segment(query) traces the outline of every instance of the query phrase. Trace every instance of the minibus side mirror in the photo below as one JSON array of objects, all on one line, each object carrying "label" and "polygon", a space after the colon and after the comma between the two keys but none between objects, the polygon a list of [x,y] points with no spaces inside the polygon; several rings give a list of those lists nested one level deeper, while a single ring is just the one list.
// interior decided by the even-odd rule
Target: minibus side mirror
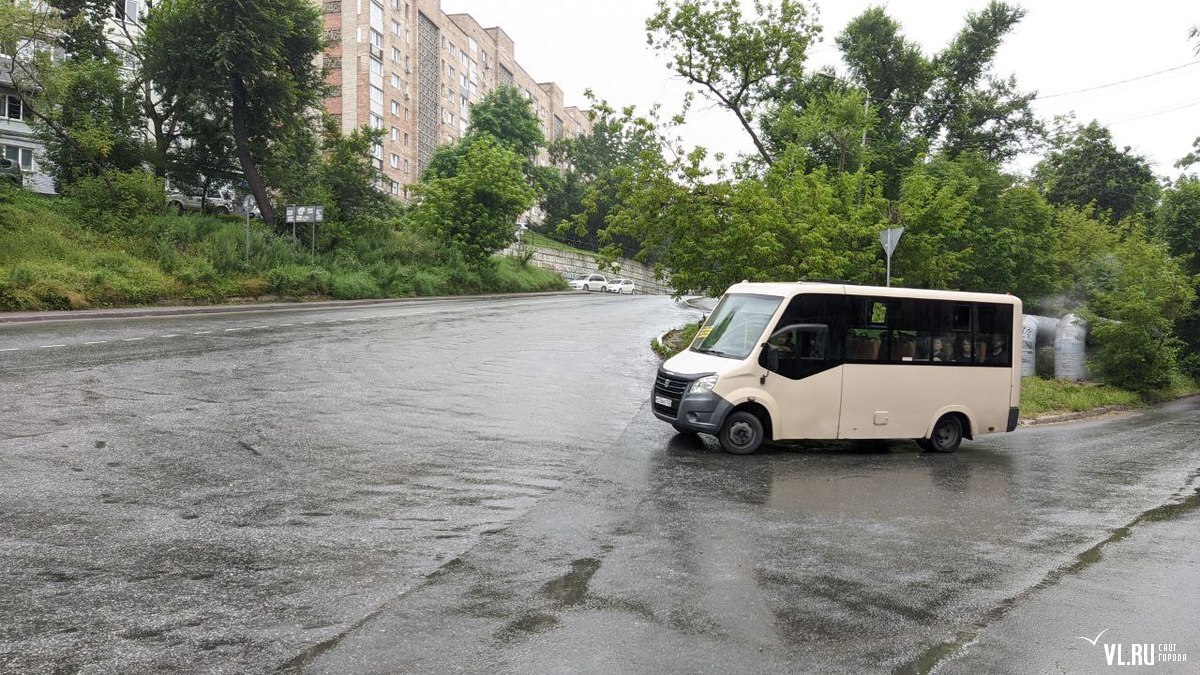
[{"label": "minibus side mirror", "polygon": [[762,345],[764,355],[765,367],[772,372],[778,372],[779,368],[779,349],[765,341]]}]

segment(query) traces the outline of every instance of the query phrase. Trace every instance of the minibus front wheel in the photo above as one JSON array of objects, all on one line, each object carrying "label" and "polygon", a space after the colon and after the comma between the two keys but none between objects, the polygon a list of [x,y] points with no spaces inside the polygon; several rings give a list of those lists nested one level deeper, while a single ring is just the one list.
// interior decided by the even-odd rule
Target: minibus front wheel
[{"label": "minibus front wheel", "polygon": [[742,455],[753,454],[761,445],[765,436],[763,424],[757,415],[745,410],[740,410],[727,415],[718,437],[721,446],[727,453]]}]

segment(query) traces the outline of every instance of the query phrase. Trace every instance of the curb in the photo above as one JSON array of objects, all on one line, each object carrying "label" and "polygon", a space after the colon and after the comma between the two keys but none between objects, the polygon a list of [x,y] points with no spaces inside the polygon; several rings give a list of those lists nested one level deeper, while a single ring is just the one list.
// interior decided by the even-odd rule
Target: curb
[{"label": "curb", "polygon": [[251,303],[239,304],[156,307],[152,306],[85,310],[65,310],[34,312],[16,312],[0,313],[0,325],[11,324],[107,319],[165,317],[201,314],[216,314],[282,310],[313,310],[329,308],[367,306],[390,304],[416,304],[440,301],[465,301],[487,299],[578,295],[573,291],[548,291],[542,292],[406,298],[395,298],[356,300],[335,300]]},{"label": "curb", "polygon": [[1112,413],[1133,411],[1143,409],[1136,407],[1116,405],[1107,406],[1090,410],[1058,414],[1042,415],[1035,418],[1023,418],[1019,420],[1018,426],[1023,427],[1052,424],[1098,418]]}]

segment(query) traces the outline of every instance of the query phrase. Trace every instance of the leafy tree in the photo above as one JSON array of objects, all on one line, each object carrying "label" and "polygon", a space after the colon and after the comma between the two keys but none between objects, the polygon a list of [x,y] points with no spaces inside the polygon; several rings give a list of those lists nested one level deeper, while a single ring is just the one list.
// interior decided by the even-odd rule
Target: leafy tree
[{"label": "leafy tree", "polygon": [[1017,185],[994,164],[978,154],[964,154],[954,158],[942,155],[911,172],[904,180],[898,208],[898,223],[906,227],[904,238],[893,259],[893,273],[904,285],[990,292],[1011,292],[1024,298],[1036,298],[1058,289],[1054,252],[1055,235],[1053,210],[1034,189]]},{"label": "leafy tree", "polygon": [[[478,102],[471,107],[467,137],[486,133],[525,160],[524,171],[533,185],[537,183],[533,161],[538,151],[546,142],[530,101],[514,86],[504,85],[489,92]],[[422,178],[453,176],[457,170],[457,165],[466,149],[465,143],[438,146]]]},{"label": "leafy tree", "polygon": [[1167,245],[1171,253],[1185,262],[1191,274],[1200,274],[1200,258],[1197,254],[1197,244],[1200,240],[1200,179],[1192,176],[1179,178],[1174,185],[1163,191],[1155,216],[1156,233]]},{"label": "leafy tree", "polygon": [[1127,147],[1119,151],[1114,144],[1109,130],[1095,121],[1085,125],[1071,125],[1070,120],[1060,120],[1060,125],[1052,139],[1052,150],[1035,169],[1035,176],[1050,203],[1083,206],[1094,203],[1099,210],[1108,212],[1111,222],[1116,223],[1133,214],[1146,214],[1152,211],[1159,190],[1157,181],[1147,160]]},{"label": "leafy tree", "polygon": [[764,121],[764,131],[776,153],[793,143],[798,143],[807,150],[810,167],[827,166],[841,172],[853,172],[869,160],[869,146],[865,144],[866,135],[876,122],[876,114],[868,107],[865,92],[843,87],[832,87],[813,94],[803,106],[783,105]]},{"label": "leafy tree", "polygon": [[936,147],[950,158],[964,152],[976,152],[997,163],[1037,144],[1044,131],[1028,106],[1034,94],[1018,92],[1015,80],[991,75],[992,62],[1003,39],[1022,18],[1024,11],[1001,2],[991,2],[983,11],[968,13],[965,26],[945,48],[930,59],[901,34],[900,25],[880,7],[871,8],[849,23],[836,40],[849,69],[852,82],[865,90],[877,120],[867,137],[871,152],[869,170],[884,172],[887,196],[896,199],[903,176],[923,154]]},{"label": "leafy tree", "polygon": [[588,134],[559,140],[550,146],[551,160],[564,168],[561,181],[551,186],[544,201],[547,216],[544,228],[547,232],[565,235],[575,241],[597,246],[607,243],[617,244],[623,257],[633,256],[638,250],[638,242],[628,236],[605,234],[607,215],[617,201],[617,170],[643,161],[643,157],[662,162],[662,142],[659,137],[658,108],[654,108],[644,117],[637,115],[633,106],[617,111],[606,102],[597,100],[589,94],[592,103],[590,113],[593,127]]},{"label": "leafy tree", "polygon": [[671,69],[700,88],[703,93],[734,114],[755,145],[763,162],[768,165],[774,160],[754,123],[761,105],[780,83],[799,79],[808,48],[820,32],[812,12],[797,0],[781,0],[777,9],[772,2],[754,0],[755,18],[743,17],[740,0],[659,0],[657,12],[646,21],[648,42],[655,49],[671,56]]},{"label": "leafy tree", "polygon": [[797,146],[780,156],[762,177],[715,181],[702,167],[707,155],[700,149],[689,154],[676,175],[671,162],[647,161],[618,170],[618,201],[609,215],[609,230],[642,241],[641,259],[655,251],[658,270],[670,270],[676,290],[717,293],[741,279],[760,280],[831,278],[881,283],[885,274],[875,235],[886,220],[888,210],[877,181],[867,174],[831,173],[825,167],[806,173],[804,152]]},{"label": "leafy tree", "polygon": [[449,176],[432,175],[415,187],[420,202],[412,214],[413,223],[450,246],[470,265],[477,268],[484,266],[492,253],[513,241],[515,218],[533,205],[534,194],[525,177],[522,157],[489,134],[482,133],[464,138],[455,173]]},{"label": "leafy tree", "polygon": [[521,157],[532,160],[546,140],[532,106],[531,101],[524,96],[516,86],[502,85],[489,92],[478,102],[471,106],[468,134],[488,133]]},{"label": "leafy tree", "polygon": [[326,86],[316,59],[323,49],[322,24],[318,7],[306,0],[260,0],[250,3],[239,0],[165,0],[150,15],[146,28],[146,74],[167,96],[187,103],[188,114],[227,124],[232,131],[235,152],[243,174],[265,220],[276,220],[263,170],[281,145],[313,132],[312,112],[319,109]]},{"label": "leafy tree", "polygon": [[325,116],[323,128],[323,159],[321,169],[321,181],[330,193],[330,208],[327,212],[328,219],[349,222],[385,214],[392,200],[377,187],[383,175],[373,164],[373,148],[382,142],[383,130],[364,128],[355,130],[348,135],[342,134],[336,119]]},{"label": "leafy tree", "polygon": [[[56,182],[61,186],[86,176],[96,176],[115,196],[116,186],[107,174],[125,171],[139,164],[142,156],[139,134],[141,119],[118,72],[118,60],[102,37],[103,14],[98,3],[62,2],[51,6],[21,0],[0,4],[0,50],[5,57],[1,66],[21,102],[29,121],[44,142]],[[69,48],[73,50],[60,60],[53,57],[54,52]]]},{"label": "leafy tree", "polygon": [[1098,349],[1092,364],[1107,381],[1120,387],[1145,393],[1166,388],[1178,367],[1177,360],[1182,343],[1175,335],[1175,323],[1189,311],[1196,297],[1194,288],[1176,260],[1169,255],[1165,245],[1149,241],[1141,222],[1122,223],[1129,234],[1100,260],[1101,266],[1089,298],[1088,310],[1085,314]]}]

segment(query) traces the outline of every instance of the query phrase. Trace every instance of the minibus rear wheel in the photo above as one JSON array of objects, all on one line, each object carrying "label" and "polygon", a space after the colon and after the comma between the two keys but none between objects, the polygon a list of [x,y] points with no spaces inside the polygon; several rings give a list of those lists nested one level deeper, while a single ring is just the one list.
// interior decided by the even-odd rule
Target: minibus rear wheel
[{"label": "minibus rear wheel", "polygon": [[948,414],[941,417],[935,425],[930,437],[922,446],[935,452],[951,453],[959,447],[963,437],[962,422],[957,414]]},{"label": "minibus rear wheel", "polygon": [[754,453],[760,446],[764,439],[764,431],[762,423],[756,415],[750,412],[744,410],[731,413],[726,419],[718,436],[718,440],[725,451],[732,454],[745,455]]}]

